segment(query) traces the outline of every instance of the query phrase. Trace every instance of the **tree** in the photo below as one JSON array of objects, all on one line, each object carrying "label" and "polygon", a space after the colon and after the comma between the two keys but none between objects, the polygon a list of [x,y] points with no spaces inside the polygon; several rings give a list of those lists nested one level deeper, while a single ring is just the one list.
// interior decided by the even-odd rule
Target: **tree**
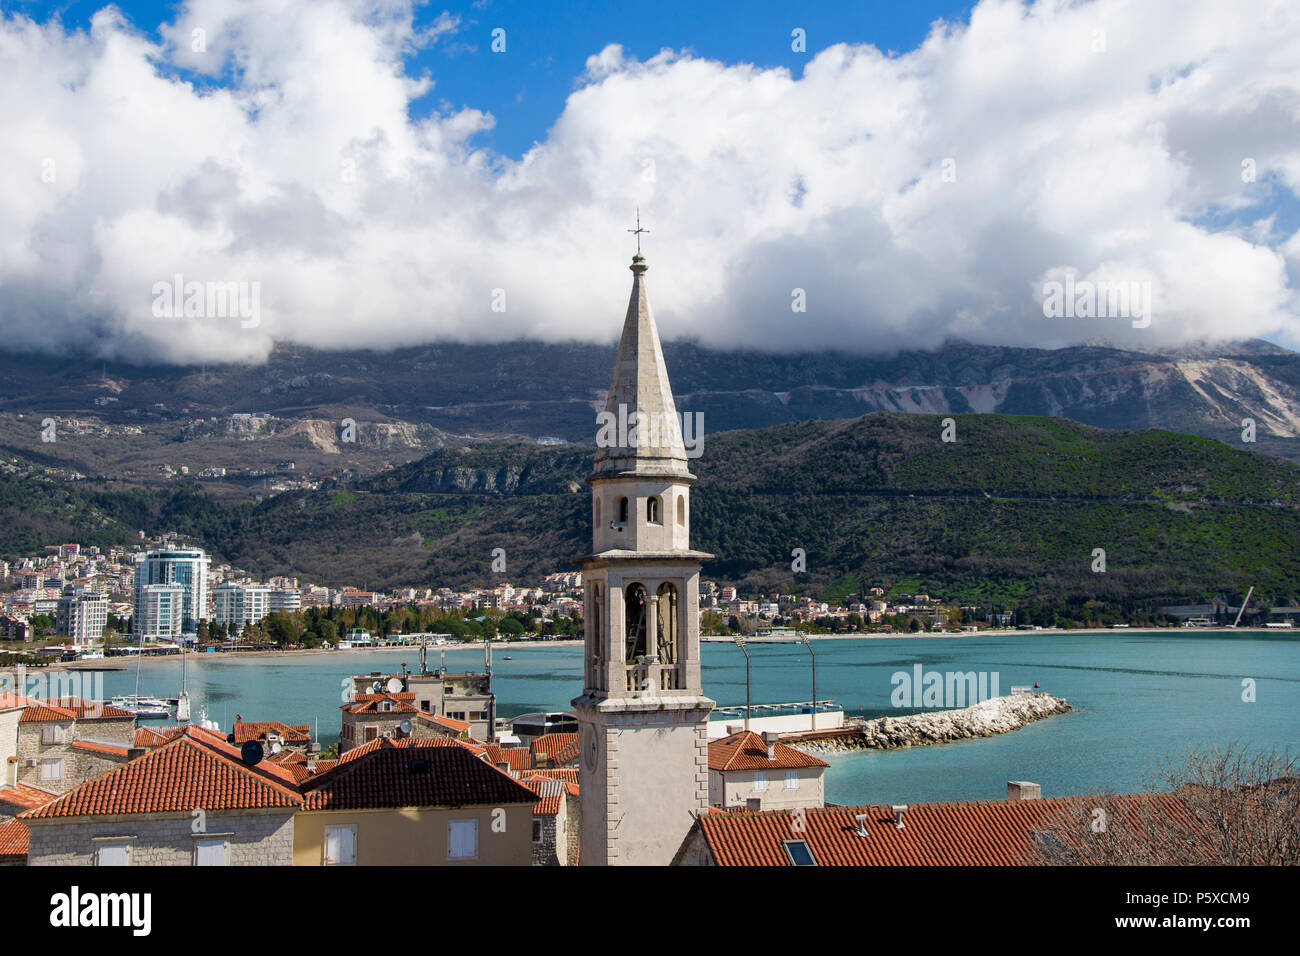
[{"label": "tree", "polygon": [[1163,764],[1147,794],[1129,797],[1105,793],[1063,802],[1043,821],[1031,850],[1029,863],[1062,865],[1265,866],[1300,864],[1300,762],[1276,751],[1251,755],[1245,746],[1232,745],[1222,750],[1188,754],[1180,765]]},{"label": "tree", "polygon": [[523,624],[513,617],[507,617],[502,619],[498,626],[499,631],[502,636],[509,639],[518,637],[523,634],[525,629]]}]

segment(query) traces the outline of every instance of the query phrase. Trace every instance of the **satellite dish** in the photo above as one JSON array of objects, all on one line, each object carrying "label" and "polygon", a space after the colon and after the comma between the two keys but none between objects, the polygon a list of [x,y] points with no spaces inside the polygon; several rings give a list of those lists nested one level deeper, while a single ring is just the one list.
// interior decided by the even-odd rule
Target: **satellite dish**
[{"label": "satellite dish", "polygon": [[392,677],[387,683],[387,690],[391,693],[398,693],[402,691],[403,685],[402,681],[396,677]]},{"label": "satellite dish", "polygon": [[281,742],[276,742],[271,745],[271,752],[274,754],[279,754],[283,748]]},{"label": "satellite dish", "polygon": [[241,759],[247,766],[255,766],[263,759],[264,753],[262,745],[259,741],[246,741],[241,748]]},{"label": "satellite dish", "polygon": [[233,745],[236,741],[236,735],[232,732],[227,734],[226,739],[228,743]]},{"label": "satellite dish", "polygon": [[377,693],[381,692],[382,688],[381,682],[375,680],[372,684],[372,691]]},{"label": "satellite dish", "polygon": [[403,719],[399,725],[399,728],[403,734],[408,735],[411,733],[412,725],[410,719]]}]

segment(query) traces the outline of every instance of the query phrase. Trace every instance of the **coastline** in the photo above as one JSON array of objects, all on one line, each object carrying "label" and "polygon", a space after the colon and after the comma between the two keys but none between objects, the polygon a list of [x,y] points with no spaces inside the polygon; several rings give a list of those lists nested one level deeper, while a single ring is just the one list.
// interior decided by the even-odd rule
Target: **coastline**
[{"label": "coastline", "polygon": [[[1128,633],[1186,635],[1192,633],[1232,634],[1243,633],[1255,634],[1300,635],[1300,629],[1272,629],[1261,627],[1243,627],[1233,628],[1220,626],[1199,628],[1172,627],[1164,628],[1085,628],[1069,629],[1051,628],[1029,631],[1012,628],[989,628],[978,631],[944,632],[804,634],[812,641],[937,639],[941,638],[1002,637],[1010,635],[1039,636],[1081,635],[1086,636],[1109,635]],[[189,655],[209,662],[249,658],[276,660],[284,658],[356,653],[389,652],[419,653],[419,647],[414,645],[348,649],[343,651],[318,648],[293,650],[223,651],[210,654],[195,652]],[[492,641],[493,651],[526,649],[540,647],[581,647],[584,643],[580,638],[542,641]],[[134,663],[134,656],[49,663],[68,669],[120,668]],[[430,651],[481,651],[485,645],[478,642],[430,647]],[[796,643],[798,639],[788,636],[746,637],[746,643]],[[701,643],[733,643],[732,636],[701,636]],[[161,657],[146,657],[144,663],[154,660],[170,660],[179,655],[168,655]]]}]

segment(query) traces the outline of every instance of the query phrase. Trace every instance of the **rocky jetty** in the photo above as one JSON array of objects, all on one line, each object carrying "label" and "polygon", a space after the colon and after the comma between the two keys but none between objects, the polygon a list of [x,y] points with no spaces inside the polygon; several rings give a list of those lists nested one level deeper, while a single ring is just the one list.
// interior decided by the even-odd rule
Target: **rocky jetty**
[{"label": "rocky jetty", "polygon": [[807,753],[820,754],[863,749],[893,749],[936,744],[979,737],[986,737],[1017,730],[1035,721],[1071,710],[1067,700],[1046,694],[1019,694],[993,698],[962,709],[871,719],[827,734],[789,739],[784,742]]}]

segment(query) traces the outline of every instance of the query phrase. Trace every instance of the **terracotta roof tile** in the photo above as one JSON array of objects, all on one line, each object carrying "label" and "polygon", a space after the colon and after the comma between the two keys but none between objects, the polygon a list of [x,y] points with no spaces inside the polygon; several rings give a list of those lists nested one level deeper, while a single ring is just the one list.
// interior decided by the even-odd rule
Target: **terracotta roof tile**
[{"label": "terracotta roof tile", "polygon": [[103,743],[87,740],[77,740],[70,744],[71,748],[97,753],[124,758],[128,756],[128,748],[124,746]]},{"label": "terracotta roof tile", "polygon": [[485,763],[456,741],[412,738],[397,741],[381,738],[366,745],[366,752],[355,757],[349,750],[334,769],[303,782],[305,810],[359,809],[523,803],[536,803],[536,795],[508,775]]},{"label": "terracotta roof tile", "polygon": [[137,759],[70,790],[49,803],[21,814],[23,819],[43,819],[114,814],[136,814],[187,811],[200,807],[209,810],[294,807],[301,803],[293,775],[284,768],[265,761],[251,767],[242,762],[239,752],[211,732],[190,726],[172,740]]},{"label": "terracotta roof tile", "polygon": [[574,733],[548,733],[534,739],[530,748],[534,754],[546,754],[554,764],[564,764],[577,760],[580,751],[579,734]]},{"label": "terracotta roof tile", "polygon": [[453,731],[458,734],[470,732],[472,725],[468,722],[459,720],[423,711],[417,711],[417,717],[427,721],[441,728]]},{"label": "terracotta roof tile", "polygon": [[78,720],[123,719],[131,719],[135,716],[127,711],[99,701],[87,701],[77,698],[66,697],[47,700],[32,700],[20,718],[20,722],[36,722]]},{"label": "terracotta roof tile", "polygon": [[[420,713],[413,703],[414,693],[407,692],[395,693],[384,693],[376,694],[358,694],[351,702],[341,705],[340,709],[355,714],[368,714],[381,713],[404,714]],[[393,706],[388,710],[383,709],[384,702],[388,702]]]},{"label": "terracotta roof tile", "polygon": [[578,785],[580,772],[578,768],[553,768],[549,769],[536,769],[531,772],[529,776],[560,780],[574,785]]},{"label": "terracotta roof tile", "polygon": [[775,759],[768,760],[767,748],[761,736],[751,731],[743,731],[708,743],[708,762],[710,770],[719,772],[753,770],[790,769],[829,766],[826,762],[777,741],[774,748]]},{"label": "terracotta roof tile", "polygon": [[29,842],[27,826],[17,820],[9,820],[0,823],[0,859],[7,862],[19,859],[25,860],[28,852]]},{"label": "terracotta roof tile", "polygon": [[276,721],[239,721],[234,723],[232,730],[236,738],[235,743],[241,744],[250,740],[265,740],[268,734],[276,734],[289,743],[309,743],[311,739],[311,725],[289,725]]},{"label": "terracotta roof tile", "polygon": [[[1050,813],[1071,801],[1087,798],[1070,797],[1015,801],[913,804],[904,812],[904,827],[898,829],[890,806],[808,808],[803,812],[801,832],[793,829],[791,810],[764,811],[755,813],[715,812],[701,814],[695,826],[702,832],[717,866],[792,866],[785,852],[784,841],[805,841],[818,866],[983,866],[1024,864],[1029,858],[1034,831],[1042,828]],[[857,815],[864,815],[865,835],[859,835]]]},{"label": "terracotta roof tile", "polygon": [[548,815],[553,816],[559,813],[566,786],[564,782],[537,776],[530,776],[519,780],[523,785],[533,791],[539,798],[533,808],[533,815]]},{"label": "terracotta roof tile", "polygon": [[504,747],[494,744],[485,744],[484,751],[488,760],[494,765],[501,763],[506,763],[511,771],[520,772],[533,769],[532,753],[529,749],[520,747]]},{"label": "terracotta roof tile", "polygon": [[16,785],[0,787],[0,812],[7,811],[16,814],[22,811],[43,805],[56,798],[56,794],[22,783]]}]

